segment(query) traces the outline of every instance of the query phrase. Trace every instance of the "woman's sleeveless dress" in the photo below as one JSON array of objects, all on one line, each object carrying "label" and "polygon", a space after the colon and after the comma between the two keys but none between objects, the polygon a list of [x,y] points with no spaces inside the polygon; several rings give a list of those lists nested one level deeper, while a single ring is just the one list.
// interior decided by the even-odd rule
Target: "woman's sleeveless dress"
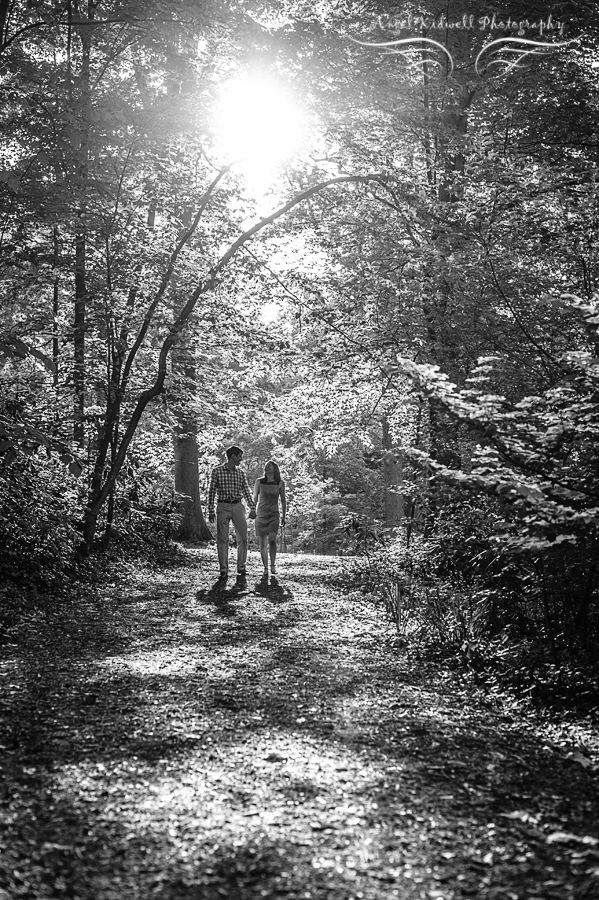
[{"label": "woman's sleeveless dress", "polygon": [[257,509],[257,515],[255,521],[255,531],[258,536],[262,536],[278,531],[280,522],[279,513],[279,503],[280,483],[266,483],[261,481]]}]

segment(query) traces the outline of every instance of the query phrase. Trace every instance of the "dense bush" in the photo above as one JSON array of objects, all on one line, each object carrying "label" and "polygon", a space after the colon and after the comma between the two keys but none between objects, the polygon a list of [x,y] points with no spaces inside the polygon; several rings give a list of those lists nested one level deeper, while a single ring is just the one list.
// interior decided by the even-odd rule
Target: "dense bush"
[{"label": "dense bush", "polygon": [[518,512],[510,502],[476,493],[470,487],[444,482],[436,488],[436,512],[425,537],[418,535],[407,547],[404,536],[390,540],[364,523],[364,530],[354,540],[357,556],[345,562],[338,580],[350,591],[358,592],[383,606],[398,630],[410,643],[440,649],[476,670],[499,668],[505,673],[525,670],[530,673],[545,665],[561,671],[563,666],[588,668],[597,652],[599,621],[596,604],[591,604],[582,629],[577,613],[592,560],[586,561],[563,542],[542,553],[506,545],[501,536],[518,521]]},{"label": "dense bush", "polygon": [[493,518],[486,509],[471,507],[470,515],[447,517],[437,536],[424,541],[421,536],[408,548],[402,540],[365,544],[360,555],[345,560],[334,581],[349,593],[380,606],[394,625],[408,652],[419,656],[439,658],[473,677],[486,693],[543,708],[599,715],[597,692],[599,648],[596,638],[588,637],[584,647],[566,631],[550,640],[545,625],[545,612],[537,590],[531,590],[531,577],[539,578],[531,560],[516,556],[509,562],[496,553],[490,528]]},{"label": "dense bush", "polygon": [[[54,453],[47,454],[45,449],[36,449],[16,443],[8,461],[0,465],[0,581],[6,590],[25,598],[30,592],[60,591],[65,580],[81,576],[81,561],[77,552],[81,538],[80,527],[84,486]],[[177,499],[170,484],[149,474],[140,467],[127,467],[118,483],[113,500],[106,506],[111,515],[110,528],[106,516],[101,522],[113,541],[117,552],[142,554],[166,547],[172,539],[177,521]]]},{"label": "dense bush", "polygon": [[587,347],[561,356],[555,380],[545,392],[512,400],[491,392],[495,370],[505,370],[505,359],[483,360],[469,383],[461,390],[435,368],[405,363],[405,368],[429,397],[429,402],[456,424],[455,433],[464,436],[455,460],[447,465],[423,451],[411,450],[411,456],[427,475],[425,505],[428,511],[424,532],[407,546],[404,537],[376,546],[366,538],[355,543],[359,555],[341,576],[346,585],[382,603],[399,631],[413,645],[441,651],[469,669],[491,689],[499,683],[531,701],[596,712],[596,682],[599,647],[599,306],[566,297],[564,301],[580,314],[588,340]]},{"label": "dense bush", "polygon": [[[498,356],[482,360],[463,389],[459,388],[435,367],[419,366],[405,360],[402,366],[428,395],[430,403],[455,423],[456,431],[465,435],[455,462],[447,466],[423,451],[411,450],[411,456],[429,476],[429,494],[434,498],[426,531],[427,539],[424,552],[390,548],[384,554],[402,577],[411,570],[410,590],[429,609],[423,618],[431,630],[438,608],[448,619],[444,624],[446,641],[496,635],[508,628],[548,647],[554,664],[559,666],[565,658],[593,658],[599,627],[599,305],[564,296],[561,303],[581,318],[580,349],[556,356],[551,384],[545,391],[511,400],[491,391],[509,363]],[[435,591],[424,587],[423,574],[437,578]],[[445,597],[431,603],[431,597],[440,591]]]},{"label": "dense bush", "polygon": [[40,452],[28,456],[21,454],[8,465],[0,466],[0,542],[2,549],[0,556],[0,581],[24,591],[30,588],[42,590],[57,586],[72,569],[74,551],[79,537],[75,525],[80,512],[80,507],[76,480],[65,472],[65,468],[58,460],[45,458]]}]

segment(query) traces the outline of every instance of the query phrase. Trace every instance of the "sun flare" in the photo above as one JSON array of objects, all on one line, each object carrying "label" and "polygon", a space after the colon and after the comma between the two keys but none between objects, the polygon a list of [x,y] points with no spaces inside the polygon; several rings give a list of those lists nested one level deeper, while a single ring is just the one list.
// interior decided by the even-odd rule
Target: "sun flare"
[{"label": "sun flare", "polygon": [[289,91],[272,79],[261,74],[235,78],[224,86],[217,105],[213,123],[216,148],[226,164],[234,163],[236,170],[242,174],[249,189],[256,193],[262,193],[273,183],[281,166],[299,147],[304,131],[304,124],[301,111]]}]

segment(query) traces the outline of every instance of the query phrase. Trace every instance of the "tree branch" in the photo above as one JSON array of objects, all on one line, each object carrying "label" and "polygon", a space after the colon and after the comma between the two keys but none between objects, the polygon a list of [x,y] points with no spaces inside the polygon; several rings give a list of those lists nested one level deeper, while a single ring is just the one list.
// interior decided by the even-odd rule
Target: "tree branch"
[{"label": "tree branch", "polygon": [[130,351],[123,369],[123,376],[121,386],[121,394],[124,393],[137,352],[142,344],[151,323],[154,314],[171,280],[178,257],[194,233],[213,193],[218,184],[229,170],[230,165],[220,170],[209,186],[204,195],[193,221],[180,239],[171,255],[160,285],[152,302],[148,308],[142,325],[135,341]]},{"label": "tree branch", "polygon": [[[167,372],[168,356],[177,336],[186,324],[200,297],[216,287],[219,276],[240,248],[268,226],[310,197],[332,186],[352,183],[356,184],[388,178],[379,172],[370,175],[339,176],[306,189],[279,208],[242,233],[211,269],[206,277],[193,292],[173,323],[161,347],[156,377],[153,385],[143,392],[139,397],[107,476],[98,495],[89,504],[97,511],[106,499],[122,467],[129,447],[143,413],[150,401],[162,393]],[[154,300],[148,309],[142,328],[129,356],[123,376],[123,384],[126,383],[134,357],[148,329],[153,313],[169,282],[178,256],[195,229],[213,191],[226,170],[221,170],[206,192],[194,221],[173,252],[167,270]]]}]

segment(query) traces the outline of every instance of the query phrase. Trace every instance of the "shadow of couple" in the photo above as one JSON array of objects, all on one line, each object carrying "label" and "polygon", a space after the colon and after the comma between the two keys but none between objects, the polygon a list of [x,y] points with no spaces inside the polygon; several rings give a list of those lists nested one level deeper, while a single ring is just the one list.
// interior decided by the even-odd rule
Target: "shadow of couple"
[{"label": "shadow of couple", "polygon": [[[292,599],[292,592],[283,585],[275,575],[264,575],[249,587],[247,576],[243,575],[238,575],[234,583],[229,586],[226,579],[219,578],[208,588],[197,590],[196,597],[198,601],[211,603],[222,610],[229,604],[243,596],[254,595],[259,596],[274,602],[284,602]],[[233,607],[229,613],[234,614]]]}]

